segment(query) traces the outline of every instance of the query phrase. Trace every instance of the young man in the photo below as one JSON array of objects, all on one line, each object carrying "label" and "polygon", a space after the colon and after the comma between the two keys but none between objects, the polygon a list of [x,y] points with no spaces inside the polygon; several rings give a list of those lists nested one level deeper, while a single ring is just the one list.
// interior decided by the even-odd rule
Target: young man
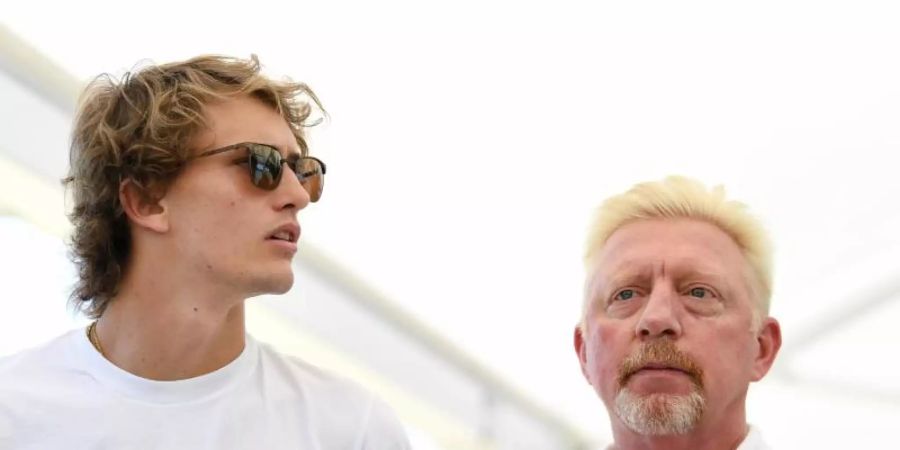
[{"label": "young man", "polygon": [[293,284],[292,261],[300,234],[297,213],[321,197],[326,165],[309,155],[303,131],[312,107],[304,98],[321,105],[305,84],[273,81],[261,75],[258,61],[204,55],[184,62],[146,67],[118,82],[108,77],[97,78],[82,98],[73,131],[70,174],[66,181],[74,194],[72,251],[80,274],[72,299],[95,320],[86,330],[74,330],[43,346],[0,361],[0,449],[84,448],[99,449],[249,449],[384,450],[409,448],[402,427],[389,408],[365,392],[302,361],[279,354],[245,334],[244,300],[255,295],[287,292]]},{"label": "young man", "polygon": [[749,383],[762,379],[773,363],[782,341],[778,321],[768,316],[771,287],[771,256],[767,236],[758,222],[747,213],[743,204],[726,199],[723,189],[707,190],[702,184],[685,178],[671,177],[663,181],[638,184],[626,193],[608,199],[600,208],[592,230],[585,259],[587,270],[583,317],[575,332],[575,348],[584,376],[605,403],[611,422],[615,449],[751,450],[767,448],[756,430],[746,423],[745,402]]}]

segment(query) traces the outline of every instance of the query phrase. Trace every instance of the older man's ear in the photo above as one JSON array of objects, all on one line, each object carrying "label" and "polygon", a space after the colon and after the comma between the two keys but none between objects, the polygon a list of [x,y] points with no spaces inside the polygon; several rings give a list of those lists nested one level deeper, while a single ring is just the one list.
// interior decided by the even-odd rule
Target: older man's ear
[{"label": "older man's ear", "polygon": [[575,352],[579,360],[581,371],[586,380],[591,383],[586,370],[586,348],[584,332],[580,324],[575,326],[573,340]]},{"label": "older man's ear", "polygon": [[768,372],[771,368],[780,349],[782,341],[782,339],[779,321],[771,317],[769,317],[764,320],[760,329],[757,333],[757,355],[754,363],[751,381],[760,381]]}]

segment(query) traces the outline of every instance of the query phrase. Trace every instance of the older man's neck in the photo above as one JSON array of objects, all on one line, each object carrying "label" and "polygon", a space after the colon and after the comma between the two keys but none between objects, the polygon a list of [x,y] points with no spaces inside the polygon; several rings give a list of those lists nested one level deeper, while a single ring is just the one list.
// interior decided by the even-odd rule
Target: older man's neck
[{"label": "older man's neck", "polygon": [[615,442],[609,450],[735,450],[744,440],[749,430],[748,426],[742,416],[740,421],[717,421],[716,423],[700,424],[692,431],[686,434],[680,435],[651,436],[639,435],[625,428],[621,423],[617,423],[614,427]]}]

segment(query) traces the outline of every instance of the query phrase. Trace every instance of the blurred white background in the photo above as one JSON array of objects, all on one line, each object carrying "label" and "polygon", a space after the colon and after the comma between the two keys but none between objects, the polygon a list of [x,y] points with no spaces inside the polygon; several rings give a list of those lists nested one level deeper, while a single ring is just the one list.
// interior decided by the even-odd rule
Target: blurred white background
[{"label": "blurred white background", "polygon": [[[590,213],[601,200],[640,181],[677,173],[725,186],[733,197],[746,201],[768,226],[776,242],[776,282],[772,314],[782,322],[785,344],[773,372],[750,390],[749,419],[775,448],[890,448],[900,411],[900,327],[900,165],[900,13],[896,2],[845,1],[669,2],[280,2],[263,0],[247,3],[153,1],[138,3],[86,0],[64,3],[33,0],[3,7],[0,22],[9,38],[0,67],[0,126],[7,137],[0,145],[0,173],[8,173],[0,198],[0,264],[5,312],[0,319],[0,355],[31,345],[84,321],[66,313],[65,300],[74,272],[64,255],[60,179],[67,165],[67,138],[74,87],[105,71],[120,75],[143,60],[166,62],[205,53],[258,55],[268,74],[307,82],[322,100],[332,119],[311,131],[313,152],[329,164],[324,200],[300,214],[304,241],[343,275],[416,324],[392,322],[391,327],[425,333],[447,346],[530,407],[523,408],[569,436],[559,449],[601,448],[611,440],[605,409],[581,377],[571,341],[580,306],[582,240]],[[503,424],[486,419],[479,426],[420,390],[406,393],[433,408],[486,448],[524,449],[503,436]],[[419,448],[460,448],[412,411],[399,407]],[[293,312],[302,316],[303,302],[315,297],[298,284]],[[52,62],[57,69],[29,74],[39,60]],[[424,390],[453,389],[420,378]],[[266,299],[275,312],[288,313],[275,299]],[[361,353],[348,348],[342,353],[355,362]]]}]

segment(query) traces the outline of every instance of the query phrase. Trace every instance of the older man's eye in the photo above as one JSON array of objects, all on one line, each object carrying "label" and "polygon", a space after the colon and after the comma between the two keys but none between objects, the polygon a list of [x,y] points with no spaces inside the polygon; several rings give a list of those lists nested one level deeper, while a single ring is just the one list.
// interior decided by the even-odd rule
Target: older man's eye
[{"label": "older man's eye", "polygon": [[690,289],[689,294],[690,295],[696,298],[706,298],[714,295],[706,288],[702,287],[695,287]]},{"label": "older man's eye", "polygon": [[620,291],[614,296],[614,300],[627,300],[625,301],[632,299],[636,293],[633,289],[625,289],[621,291]]}]

